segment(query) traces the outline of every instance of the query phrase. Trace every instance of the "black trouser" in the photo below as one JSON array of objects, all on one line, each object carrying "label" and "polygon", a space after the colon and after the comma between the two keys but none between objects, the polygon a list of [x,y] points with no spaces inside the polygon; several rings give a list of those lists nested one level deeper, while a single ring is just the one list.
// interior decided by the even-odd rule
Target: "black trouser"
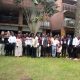
[{"label": "black trouser", "polygon": [[26,53],[26,46],[24,44],[22,47],[23,49],[22,54],[23,52],[23,56],[24,56],[28,55]]},{"label": "black trouser", "polygon": [[52,47],[50,46],[49,46],[46,48],[47,56],[51,56],[52,51]]},{"label": "black trouser", "polygon": [[72,54],[73,50],[73,46],[71,45],[70,44],[67,48],[67,50],[69,58],[72,58],[73,56],[73,52]]},{"label": "black trouser", "polygon": [[5,56],[9,56],[9,49],[10,51],[9,43],[6,43],[5,46],[5,50],[4,48],[5,52]]},{"label": "black trouser", "polygon": [[62,45],[62,57],[65,57],[66,55],[66,44]]},{"label": "black trouser", "polygon": [[46,57],[45,56],[47,52],[47,47],[42,46],[41,49],[42,54],[41,52],[42,57]]},{"label": "black trouser", "polygon": [[36,48],[34,47],[32,47],[32,55],[30,56],[35,57],[36,57]]},{"label": "black trouser", "polygon": [[73,58],[78,58],[78,51],[77,47],[74,47],[73,45],[73,53],[72,51],[73,55]]},{"label": "black trouser", "polygon": [[60,54],[62,53],[58,52],[57,51],[56,55],[59,59],[60,58]]},{"label": "black trouser", "polygon": [[41,56],[43,56],[43,46],[41,44]]},{"label": "black trouser", "polygon": [[14,56],[15,52],[15,43],[9,43],[10,49],[9,48],[10,55]]},{"label": "black trouser", "polygon": [[31,47],[32,46],[28,45],[26,47],[26,52],[27,56],[31,56],[32,50],[31,51]]},{"label": "black trouser", "polygon": [[80,46],[77,47],[78,53],[78,58],[80,58]]}]

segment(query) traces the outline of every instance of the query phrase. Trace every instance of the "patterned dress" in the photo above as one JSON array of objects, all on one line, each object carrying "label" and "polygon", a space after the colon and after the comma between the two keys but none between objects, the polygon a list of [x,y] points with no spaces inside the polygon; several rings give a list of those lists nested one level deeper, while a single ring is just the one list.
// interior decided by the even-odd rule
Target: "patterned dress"
[{"label": "patterned dress", "polygon": [[15,56],[22,56],[22,39],[21,38],[17,38],[16,41],[15,54]]}]

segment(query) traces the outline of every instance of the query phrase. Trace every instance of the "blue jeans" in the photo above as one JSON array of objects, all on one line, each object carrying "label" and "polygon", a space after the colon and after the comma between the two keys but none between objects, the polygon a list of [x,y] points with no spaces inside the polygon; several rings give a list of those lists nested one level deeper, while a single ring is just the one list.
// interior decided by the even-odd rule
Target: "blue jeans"
[{"label": "blue jeans", "polygon": [[52,45],[52,57],[56,57],[56,46]]}]

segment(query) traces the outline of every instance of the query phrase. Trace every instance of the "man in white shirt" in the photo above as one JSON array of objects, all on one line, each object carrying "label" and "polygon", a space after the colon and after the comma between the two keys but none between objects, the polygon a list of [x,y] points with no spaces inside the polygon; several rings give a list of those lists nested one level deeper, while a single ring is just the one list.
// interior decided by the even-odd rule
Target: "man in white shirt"
[{"label": "man in white shirt", "polygon": [[78,51],[77,48],[79,44],[79,41],[77,37],[74,37],[73,40],[72,44],[73,46],[73,58],[77,58],[78,57],[77,52]]},{"label": "man in white shirt", "polygon": [[11,34],[8,40],[9,42],[9,49],[10,47],[9,51],[9,55],[14,55],[15,51],[16,39],[16,38],[13,32],[11,32]]},{"label": "man in white shirt", "polygon": [[75,48],[76,47],[79,45],[79,41],[77,37],[74,37],[73,40],[72,44]]},{"label": "man in white shirt", "polygon": [[25,43],[26,47],[27,51],[26,49],[27,53],[27,56],[31,56],[31,52],[32,42],[32,38],[30,33],[26,38]]}]

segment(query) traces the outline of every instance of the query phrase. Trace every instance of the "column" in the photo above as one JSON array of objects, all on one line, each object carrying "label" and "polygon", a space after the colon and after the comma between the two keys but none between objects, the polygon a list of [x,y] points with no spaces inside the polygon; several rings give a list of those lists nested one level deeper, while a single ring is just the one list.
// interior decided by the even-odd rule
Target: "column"
[{"label": "column", "polygon": [[66,36],[66,31],[64,27],[62,27],[61,30],[61,36]]},{"label": "column", "polygon": [[75,23],[76,21],[75,26],[75,34],[76,36],[80,36],[80,0],[77,0],[77,4],[76,13],[76,20]]},{"label": "column", "polygon": [[18,28],[19,31],[22,31],[22,26],[23,28],[22,24],[23,26],[23,13],[21,9],[20,8],[19,13],[18,23],[20,26]]}]

